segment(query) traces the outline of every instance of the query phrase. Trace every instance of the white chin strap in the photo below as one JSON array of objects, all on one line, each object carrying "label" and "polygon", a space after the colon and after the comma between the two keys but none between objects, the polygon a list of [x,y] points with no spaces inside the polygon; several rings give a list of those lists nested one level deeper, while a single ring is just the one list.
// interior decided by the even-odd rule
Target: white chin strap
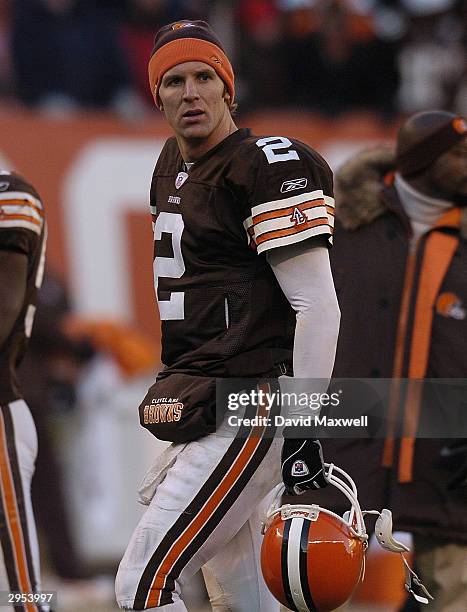
[{"label": "white chin strap", "polygon": [[[325,476],[328,482],[340,490],[347,497],[352,507],[341,517],[331,511],[314,504],[289,504],[281,505],[281,499],[285,489],[284,484],[276,485],[274,499],[267,512],[266,519],[263,523],[262,532],[264,534],[275,516],[280,513],[284,521],[297,511],[301,512],[302,518],[306,513],[309,520],[317,520],[320,511],[336,518],[345,524],[353,535],[367,544],[368,537],[364,521],[364,515],[379,515],[375,525],[375,537],[382,548],[388,551],[400,554],[404,565],[405,577],[405,587],[418,603],[428,604],[433,597],[422,583],[417,575],[410,567],[403,553],[411,552],[408,547],[395,539],[392,532],[393,528],[392,514],[390,510],[384,509],[380,512],[374,510],[368,511],[362,511],[358,501],[356,485],[350,476],[343,470],[333,464],[325,463]],[[423,596],[414,592],[414,587],[420,590]]]}]

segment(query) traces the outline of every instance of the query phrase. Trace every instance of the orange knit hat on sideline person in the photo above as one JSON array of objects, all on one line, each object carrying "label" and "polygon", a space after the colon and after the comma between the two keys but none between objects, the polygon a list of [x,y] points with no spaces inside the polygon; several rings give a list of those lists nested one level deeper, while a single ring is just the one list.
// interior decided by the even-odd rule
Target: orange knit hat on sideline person
[{"label": "orange knit hat on sideline person", "polygon": [[213,68],[225,84],[232,103],[235,94],[233,69],[217,36],[206,22],[197,20],[196,21],[182,20],[162,27],[155,36],[154,46],[148,66],[149,82],[156,105],[160,107],[158,93],[163,75],[170,69],[181,63],[192,61],[204,62]]}]

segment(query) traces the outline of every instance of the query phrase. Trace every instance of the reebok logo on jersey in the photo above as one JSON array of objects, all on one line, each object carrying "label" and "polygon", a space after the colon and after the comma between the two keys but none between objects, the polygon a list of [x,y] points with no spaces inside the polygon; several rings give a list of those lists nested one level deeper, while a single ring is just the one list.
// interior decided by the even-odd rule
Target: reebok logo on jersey
[{"label": "reebok logo on jersey", "polygon": [[286,193],[294,190],[303,189],[307,186],[307,178],[298,178],[300,179],[295,179],[283,182],[280,191],[282,193]]},{"label": "reebok logo on jersey", "polygon": [[5,181],[1,181],[3,182],[0,182],[0,191],[6,191],[9,187],[10,183]]},{"label": "reebok logo on jersey", "polygon": [[181,198],[177,196],[169,195],[168,198],[168,203],[171,203],[179,205],[181,201]]},{"label": "reebok logo on jersey", "polygon": [[300,225],[306,223],[308,219],[307,218],[305,214],[297,207],[295,207],[291,217],[290,221],[296,225]]},{"label": "reebok logo on jersey", "polygon": [[185,183],[188,178],[188,174],[185,172],[179,172],[175,180],[175,185],[176,189],[178,189]]},{"label": "reebok logo on jersey", "polygon": [[297,460],[293,463],[291,473],[292,476],[303,476],[309,474],[309,470],[307,465],[306,464],[306,463],[301,460]]}]

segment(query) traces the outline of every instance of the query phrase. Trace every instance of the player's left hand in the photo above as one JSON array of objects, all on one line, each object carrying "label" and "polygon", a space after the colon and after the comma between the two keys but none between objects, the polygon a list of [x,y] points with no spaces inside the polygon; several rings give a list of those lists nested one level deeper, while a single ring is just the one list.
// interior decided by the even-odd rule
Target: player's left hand
[{"label": "player's left hand", "polygon": [[317,440],[309,439],[303,439],[285,438],[283,443],[281,463],[282,478],[285,486],[286,493],[290,495],[299,495],[310,489],[317,489],[322,488],[328,485],[325,475],[321,443]]}]

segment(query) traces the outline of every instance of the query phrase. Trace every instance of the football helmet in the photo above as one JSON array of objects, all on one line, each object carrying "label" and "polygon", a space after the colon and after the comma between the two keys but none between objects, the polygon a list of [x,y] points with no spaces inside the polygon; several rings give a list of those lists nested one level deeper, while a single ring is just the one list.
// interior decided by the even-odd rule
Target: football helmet
[{"label": "football helmet", "polygon": [[[289,609],[298,612],[325,612],[334,610],[346,602],[364,576],[366,552],[368,541],[364,520],[364,514],[378,514],[375,530],[376,538],[382,547],[393,552],[401,553],[406,571],[406,587],[420,603],[427,603],[431,597],[407,563],[402,553],[409,550],[392,536],[392,516],[390,510],[376,511],[361,511],[355,483],[345,471],[333,464],[325,464],[327,482],[340,490],[348,499],[351,508],[341,517],[329,510],[318,505],[294,504],[281,505],[281,498],[285,487],[281,484],[276,487],[274,500],[267,513],[266,521],[263,525],[263,540],[261,552],[261,566],[264,579],[269,589],[276,599]],[[414,594],[414,585],[420,588],[424,596]]]}]

